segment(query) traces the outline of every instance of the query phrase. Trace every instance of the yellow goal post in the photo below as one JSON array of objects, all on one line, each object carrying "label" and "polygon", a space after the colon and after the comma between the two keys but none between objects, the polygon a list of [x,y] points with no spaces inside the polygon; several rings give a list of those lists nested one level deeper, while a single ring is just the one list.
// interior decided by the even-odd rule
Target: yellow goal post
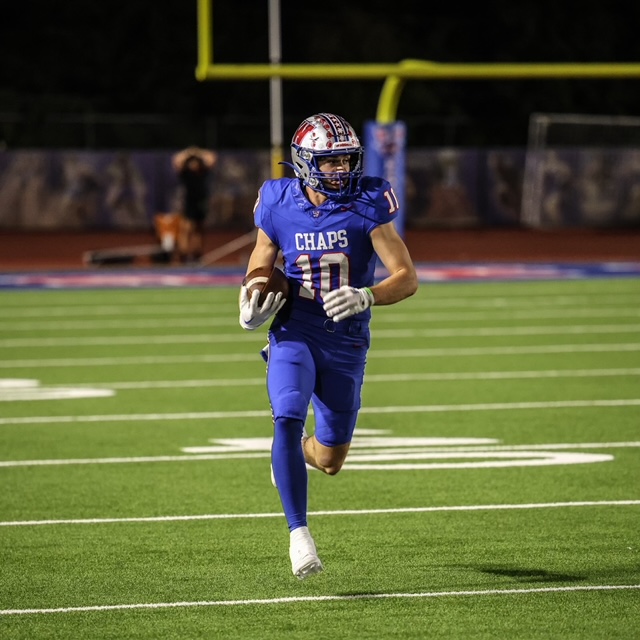
[{"label": "yellow goal post", "polygon": [[640,78],[640,62],[614,63],[442,63],[424,60],[403,60],[397,63],[358,63],[330,64],[326,63],[292,64],[241,64],[213,63],[213,0],[198,0],[198,61],[194,76],[199,81],[262,81],[274,78],[303,81],[326,80],[384,80],[378,104],[376,118],[379,123],[390,123],[395,121],[400,97],[406,80],[511,80],[558,79],[603,79]]}]

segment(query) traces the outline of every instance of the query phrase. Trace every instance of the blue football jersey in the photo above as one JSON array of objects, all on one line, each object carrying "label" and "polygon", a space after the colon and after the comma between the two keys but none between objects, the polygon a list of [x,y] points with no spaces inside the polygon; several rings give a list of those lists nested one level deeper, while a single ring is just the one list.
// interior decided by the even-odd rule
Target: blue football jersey
[{"label": "blue football jersey", "polygon": [[[328,200],[318,207],[309,202],[298,179],[288,178],[266,181],[261,187],[254,210],[255,224],[281,249],[285,272],[292,284],[291,303],[293,308],[324,316],[323,297],[328,291],[347,285],[359,288],[373,285],[377,257],[373,249],[370,233],[377,226],[391,222],[397,215],[399,207],[397,199],[389,182],[381,178],[364,176],[361,181],[361,193],[357,196],[341,201]],[[370,318],[370,309],[354,317],[365,319]]]}]

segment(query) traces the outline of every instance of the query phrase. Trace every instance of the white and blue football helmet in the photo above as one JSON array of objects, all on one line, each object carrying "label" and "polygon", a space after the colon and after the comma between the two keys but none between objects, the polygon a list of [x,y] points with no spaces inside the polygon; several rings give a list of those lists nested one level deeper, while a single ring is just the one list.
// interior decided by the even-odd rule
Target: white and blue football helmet
[{"label": "white and blue football helmet", "polygon": [[[331,199],[340,199],[356,195],[360,192],[360,181],[363,170],[363,149],[353,127],[343,117],[329,113],[319,113],[305,119],[299,126],[293,136],[291,146],[292,166],[297,177],[307,186]],[[318,162],[329,156],[346,156],[350,156],[349,171],[341,172],[337,181],[335,172],[320,172]]]}]

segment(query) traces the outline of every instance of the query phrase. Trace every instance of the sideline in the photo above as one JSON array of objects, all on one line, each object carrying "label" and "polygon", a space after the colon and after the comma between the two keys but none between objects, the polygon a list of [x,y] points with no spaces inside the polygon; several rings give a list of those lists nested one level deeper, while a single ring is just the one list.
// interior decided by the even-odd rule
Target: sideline
[{"label": "sideline", "polygon": [[[30,272],[0,273],[0,289],[48,289],[172,287],[207,287],[218,286],[237,287],[244,273],[241,269],[195,269],[191,270],[164,268],[109,271]],[[640,277],[640,262],[622,262],[530,263],[417,263],[416,268],[419,282],[557,280],[599,278]],[[382,269],[376,272],[376,278],[382,277]]]}]

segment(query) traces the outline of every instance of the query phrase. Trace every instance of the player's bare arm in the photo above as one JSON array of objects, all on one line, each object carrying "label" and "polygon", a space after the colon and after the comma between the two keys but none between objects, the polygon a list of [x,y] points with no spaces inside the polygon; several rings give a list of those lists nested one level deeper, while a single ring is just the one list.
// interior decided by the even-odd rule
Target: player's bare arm
[{"label": "player's bare arm", "polygon": [[258,229],[256,243],[248,261],[247,274],[259,267],[272,267],[275,263],[279,249],[262,229]]},{"label": "player's bare arm", "polygon": [[418,278],[410,255],[404,242],[398,233],[393,222],[376,227],[371,233],[371,239],[375,250],[390,275],[379,283],[371,287],[376,305],[389,305],[400,301],[416,293],[418,286]]}]

